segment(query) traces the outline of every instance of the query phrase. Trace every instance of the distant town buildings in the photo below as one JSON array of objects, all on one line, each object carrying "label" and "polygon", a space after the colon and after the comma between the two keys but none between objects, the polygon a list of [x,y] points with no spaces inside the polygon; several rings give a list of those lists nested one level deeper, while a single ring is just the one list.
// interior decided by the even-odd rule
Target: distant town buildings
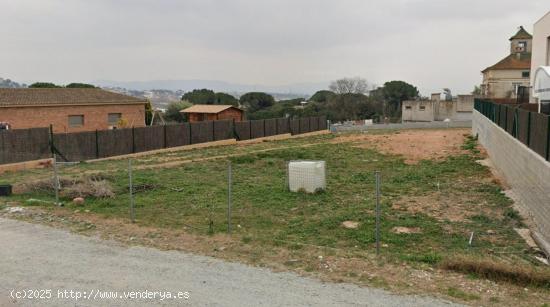
[{"label": "distant town buildings", "polygon": [[532,41],[533,37],[521,26],[517,33],[510,38],[510,54],[497,63],[483,70],[483,82],[481,86],[481,94],[485,97],[495,99],[506,99],[510,102],[515,102],[518,98],[529,95],[528,91],[522,90],[529,88],[531,77],[531,59],[533,43]]}]

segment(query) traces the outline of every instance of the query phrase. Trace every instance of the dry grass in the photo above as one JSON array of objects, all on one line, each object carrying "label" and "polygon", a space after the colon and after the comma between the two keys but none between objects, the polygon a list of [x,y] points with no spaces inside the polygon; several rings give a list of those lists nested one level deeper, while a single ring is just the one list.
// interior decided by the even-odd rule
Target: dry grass
[{"label": "dry grass", "polygon": [[450,258],[446,258],[440,263],[440,267],[444,269],[469,274],[473,274],[478,277],[496,281],[501,281],[523,286],[532,286],[537,287],[550,288],[550,269],[541,267],[537,268],[518,263],[511,264],[503,261],[490,258],[469,257],[460,255]]},{"label": "dry grass", "polygon": [[[60,190],[60,196],[65,197],[70,199],[78,197],[111,198],[115,196],[112,186],[105,177],[94,175],[86,175],[78,178],[62,177],[59,178]],[[35,193],[37,192],[54,193],[54,183],[52,179],[48,178],[17,184],[15,186],[14,190],[18,193]]]}]

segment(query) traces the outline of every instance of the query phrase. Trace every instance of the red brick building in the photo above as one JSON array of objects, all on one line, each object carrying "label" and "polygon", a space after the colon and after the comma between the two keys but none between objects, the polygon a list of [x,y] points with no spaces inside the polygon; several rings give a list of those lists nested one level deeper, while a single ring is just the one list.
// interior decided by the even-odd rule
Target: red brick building
[{"label": "red brick building", "polygon": [[186,114],[188,116],[189,122],[208,121],[216,120],[233,119],[236,121],[244,121],[244,112],[240,109],[231,105],[194,105],[190,107],[179,112]]},{"label": "red brick building", "polygon": [[0,122],[8,122],[10,129],[20,129],[42,127],[47,127],[51,124],[55,133],[105,130],[120,126],[135,127],[145,126],[145,106],[148,102],[146,100],[111,92],[96,88],[24,88],[20,89],[2,88],[0,92]]}]

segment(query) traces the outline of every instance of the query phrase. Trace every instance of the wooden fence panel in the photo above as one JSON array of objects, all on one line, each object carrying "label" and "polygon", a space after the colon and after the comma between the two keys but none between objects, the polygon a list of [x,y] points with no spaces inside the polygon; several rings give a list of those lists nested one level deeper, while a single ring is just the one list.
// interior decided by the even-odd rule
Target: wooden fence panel
[{"label": "wooden fence panel", "polygon": [[319,130],[326,130],[328,129],[327,124],[327,120],[326,116],[320,116],[318,120],[319,120]]},{"label": "wooden fence panel", "polygon": [[251,139],[251,123],[248,121],[243,121],[239,122],[235,122],[235,131],[237,140],[247,140]]},{"label": "wooden fence panel", "polygon": [[290,130],[289,119],[285,118],[278,118],[277,120],[276,118],[277,124],[277,128],[278,134],[285,134],[290,133]]},{"label": "wooden fence panel", "polygon": [[277,120],[275,119],[266,119],[265,122],[265,136],[272,136],[277,134]]},{"label": "wooden fence panel", "polygon": [[498,124],[502,129],[506,130],[507,116],[507,106],[503,105],[500,105],[499,112],[499,120]]},{"label": "wooden fence panel", "polygon": [[165,127],[166,135],[167,147],[175,147],[189,145],[191,142],[189,123],[185,123],[183,124],[168,125]]},{"label": "wooden fence panel", "polygon": [[[244,140],[280,134],[292,133],[293,135],[326,129],[326,117],[312,117],[291,120],[284,118],[235,122],[231,120],[211,121],[162,126],[156,126],[140,127],[132,129],[122,129],[59,134],[54,135],[53,143],[62,156],[71,161],[80,161],[98,158],[102,158],[160,149],[234,138]],[[24,129],[0,131],[0,164],[20,162],[51,157],[49,128],[35,128],[33,129]]]},{"label": "wooden fence panel", "polygon": [[32,128],[30,129],[0,130],[0,164],[14,163],[27,161],[47,158],[51,156],[51,152],[49,142],[49,128]]},{"label": "wooden fence panel", "polygon": [[520,109],[518,107],[517,111],[518,113],[517,122],[516,122],[518,134],[517,137],[519,141],[528,146],[530,122],[530,112],[526,110]]},{"label": "wooden fence panel", "polygon": [[142,127],[134,128],[134,148],[135,152],[141,152],[154,150],[164,148],[165,146],[164,126],[150,126],[146,127]]},{"label": "wooden fence panel", "polygon": [[252,139],[257,138],[261,138],[265,136],[264,124],[264,120],[252,120],[250,121],[251,125],[251,137]]},{"label": "wooden fence panel", "polygon": [[214,141],[213,126],[213,121],[204,121],[202,122],[196,122],[190,124],[191,132],[191,144],[204,143]]},{"label": "wooden fence panel", "polygon": [[531,113],[530,142],[529,147],[536,152],[546,159],[547,155],[547,147],[549,135],[548,122],[548,116],[538,113]]},{"label": "wooden fence panel", "polygon": [[290,122],[290,130],[292,135],[295,135],[300,134],[300,119],[292,119]]},{"label": "wooden fence panel", "polygon": [[310,132],[310,128],[309,123],[310,123],[309,118],[301,118],[300,121],[300,134],[306,133]]},{"label": "wooden fence panel", "polygon": [[100,158],[129,154],[134,152],[133,136],[132,129],[126,129],[106,130],[98,131],[98,152]]},{"label": "wooden fence panel", "polygon": [[515,119],[515,110],[517,110],[513,107],[508,106],[506,110],[507,115],[506,116],[507,119],[506,124],[506,130],[510,135],[515,136],[516,136],[515,125],[514,127]]},{"label": "wooden fence panel", "polygon": [[500,126],[500,109],[501,105],[497,104],[492,104],[493,106],[492,108],[493,112],[493,116],[491,116],[490,112],[489,111],[490,108],[489,107],[490,104],[486,102],[484,102],[483,108],[486,114],[483,114],[490,119],[493,117],[494,117],[493,122]]},{"label": "wooden fence panel", "polygon": [[214,126],[214,140],[216,141],[221,140],[232,139],[233,137],[233,121],[231,120],[218,120],[220,121],[215,121],[213,122]]},{"label": "wooden fence panel", "polygon": [[96,131],[90,132],[69,133],[55,134],[54,137],[54,145],[61,154],[62,155],[61,159],[64,158],[72,162],[82,161],[97,158],[96,143]]},{"label": "wooden fence panel", "polygon": [[309,118],[310,122],[310,130],[311,132],[320,130],[319,129],[319,118],[317,117],[311,117]]}]

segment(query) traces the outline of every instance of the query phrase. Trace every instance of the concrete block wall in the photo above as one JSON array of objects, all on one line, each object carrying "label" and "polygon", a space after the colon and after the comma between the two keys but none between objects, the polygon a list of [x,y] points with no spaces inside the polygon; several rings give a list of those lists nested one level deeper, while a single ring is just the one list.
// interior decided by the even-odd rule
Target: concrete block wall
[{"label": "concrete block wall", "polygon": [[550,242],[550,163],[495,124],[476,110],[473,110],[472,133],[478,136],[480,144],[486,149],[494,165],[503,176],[514,192],[523,208],[527,211],[536,225],[537,230],[544,238],[548,242]]}]

